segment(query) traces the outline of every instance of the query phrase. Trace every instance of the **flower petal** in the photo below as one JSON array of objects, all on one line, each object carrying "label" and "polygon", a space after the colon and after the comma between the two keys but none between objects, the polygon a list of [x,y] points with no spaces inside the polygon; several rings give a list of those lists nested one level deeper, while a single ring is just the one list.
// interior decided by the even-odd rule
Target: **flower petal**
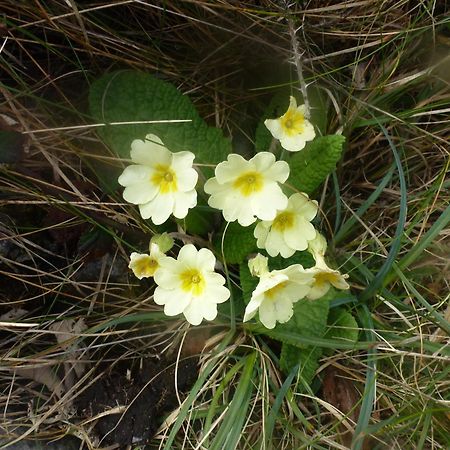
[{"label": "flower petal", "polygon": [[250,164],[240,155],[232,153],[228,155],[227,160],[220,163],[216,166],[215,173],[216,179],[219,184],[223,184],[228,183],[235,179],[241,173],[250,170]]},{"label": "flower petal", "polygon": [[188,213],[189,209],[195,207],[197,203],[197,192],[194,190],[186,192],[178,192],[173,195],[174,200],[173,215],[177,218],[181,219],[186,217]]},{"label": "flower petal", "polygon": [[[216,259],[212,251],[206,248],[201,248],[198,252],[196,256],[196,266],[199,270],[204,271],[209,271],[213,272],[216,264]],[[223,280],[225,282],[224,278],[218,274],[213,274],[221,278],[220,279],[216,278],[215,282],[219,282]]]},{"label": "flower petal", "polygon": [[268,183],[261,192],[252,196],[250,201],[251,203],[251,208],[253,212],[260,220],[271,221],[275,219],[278,210],[282,210],[286,208],[288,202],[287,198],[279,186],[275,183]]},{"label": "flower petal", "polygon": [[255,168],[258,172],[264,172],[270,169],[275,163],[275,157],[273,153],[267,152],[259,152],[252,158],[251,158],[249,162],[253,164]]},{"label": "flower petal", "polygon": [[[285,295],[280,295],[280,297],[276,299],[273,303],[274,303],[275,315],[276,320],[280,323],[285,323],[290,320],[293,315],[293,302]],[[285,294],[285,292],[282,293]],[[261,311],[260,314],[261,316]]]},{"label": "flower petal", "polygon": [[146,203],[152,201],[158,193],[158,189],[149,182],[140,182],[135,184],[129,185],[125,188],[122,195],[125,200],[130,203],[137,205]]},{"label": "flower petal", "polygon": [[168,290],[158,286],[155,290],[154,295],[154,300],[156,304],[160,305],[164,305],[164,313],[169,316],[174,316],[180,314],[188,306],[190,299],[188,295],[179,295],[179,290]]},{"label": "flower petal", "polygon": [[192,166],[195,156],[193,153],[186,151],[181,151],[183,152],[174,153],[172,157],[172,162],[171,166],[172,170],[176,173],[178,189],[182,191],[189,191],[195,188],[198,178],[198,173]]},{"label": "flower petal", "polygon": [[330,281],[333,286],[338,289],[342,290],[346,290],[350,288],[349,284],[348,284],[343,275],[338,272],[340,271],[335,271],[337,272],[336,276],[337,275],[335,279],[333,279]]},{"label": "flower petal", "polygon": [[281,146],[285,149],[289,151],[296,152],[301,150],[305,147],[306,143],[306,141],[304,138],[303,134],[297,134],[299,135],[289,136],[282,136],[280,139]]},{"label": "flower petal", "polygon": [[284,238],[288,246],[298,251],[302,251],[307,249],[308,245],[306,235],[311,236],[312,234],[311,240],[315,234],[315,229],[309,222],[303,221],[301,226],[290,228],[284,231]]},{"label": "flower petal", "polygon": [[256,226],[254,230],[254,236],[257,240],[257,247],[263,249],[266,245],[266,241],[268,237],[271,222],[269,221],[260,221]]},{"label": "flower petal", "polygon": [[134,140],[131,145],[131,150],[130,155],[133,162],[146,166],[152,167],[158,164],[170,165],[171,161],[171,152],[163,145],[161,140],[156,135],[147,135],[145,141],[139,140]]},{"label": "flower petal", "polygon": [[258,296],[252,297],[249,303],[247,304],[244,315],[243,322],[246,322],[251,319],[255,316],[264,298],[263,294]]},{"label": "flower petal", "polygon": [[151,175],[153,171],[150,167],[139,165],[131,165],[126,167],[118,179],[119,184],[124,187],[132,185],[137,183],[146,182],[150,184]]},{"label": "flower petal", "polygon": [[[208,300],[210,302],[215,304],[222,303],[228,300],[230,296],[230,290],[221,284],[222,280],[218,282],[218,278],[212,279],[210,274],[207,279],[207,284],[204,295]],[[213,274],[222,278],[223,282],[226,280],[219,274]]]},{"label": "flower petal", "polygon": [[158,194],[153,200],[147,203],[139,205],[140,213],[143,219],[151,219],[155,225],[159,225],[163,223],[168,219],[172,212],[174,207],[174,197],[168,194],[166,195]]},{"label": "flower petal", "polygon": [[[195,325],[199,325],[202,321],[204,317],[204,313],[205,307],[207,308],[209,307],[201,304],[202,299],[196,299],[193,301],[184,309],[183,313],[186,319],[190,324]],[[216,311],[217,313],[217,308]]]},{"label": "flower petal", "polygon": [[266,328],[271,329],[275,328],[276,322],[276,312],[274,302],[270,300],[266,300],[261,303],[259,310],[259,318],[261,322]]},{"label": "flower petal", "polygon": [[[167,298],[164,307],[164,313],[168,316],[174,316],[184,312],[186,308],[188,308],[192,301],[190,293],[186,293],[179,289],[175,289],[177,290],[165,291],[165,294]],[[168,297],[171,295],[170,300]],[[155,293],[156,296],[156,290]]]},{"label": "flower petal", "polygon": [[265,172],[265,176],[269,179],[280,183],[284,183],[288,179],[290,172],[289,164],[285,161],[277,161],[272,167]]},{"label": "flower petal", "polygon": [[272,257],[277,256],[284,247],[287,247],[283,239],[283,235],[279,232],[275,230],[271,230],[268,234],[265,244],[265,248],[268,254]]},{"label": "flower petal", "polygon": [[329,290],[331,286],[329,283],[317,283],[313,284],[308,294],[307,293],[307,298],[311,300],[315,300],[320,298],[324,296]]},{"label": "flower petal", "polygon": [[274,138],[279,139],[283,137],[283,129],[279,120],[280,119],[265,119],[264,123],[267,128],[271,133]]},{"label": "flower petal", "polygon": [[170,257],[167,257],[167,260],[165,259],[161,261],[159,270],[157,270],[154,276],[154,279],[157,285],[167,289],[174,289],[179,283],[179,271],[177,270],[178,262],[174,259]]}]

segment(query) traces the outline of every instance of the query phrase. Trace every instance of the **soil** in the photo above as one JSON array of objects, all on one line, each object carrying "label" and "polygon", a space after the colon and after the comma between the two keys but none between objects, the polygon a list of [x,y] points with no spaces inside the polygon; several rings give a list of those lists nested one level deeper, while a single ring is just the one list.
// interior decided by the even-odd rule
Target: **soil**
[{"label": "soil", "polygon": [[177,387],[179,396],[183,398],[195,382],[198,375],[197,358],[192,357],[179,361],[177,368],[175,362],[157,358],[147,358],[132,362],[122,361],[111,368],[100,367],[98,373],[102,373],[101,377],[78,397],[76,401],[76,406],[81,417],[90,419],[109,410],[113,412],[100,417],[95,424],[93,431],[101,446],[117,444],[122,448],[132,444],[145,444],[152,438],[162,422],[165,415],[178,406],[178,401],[175,388],[175,379],[177,375]]}]

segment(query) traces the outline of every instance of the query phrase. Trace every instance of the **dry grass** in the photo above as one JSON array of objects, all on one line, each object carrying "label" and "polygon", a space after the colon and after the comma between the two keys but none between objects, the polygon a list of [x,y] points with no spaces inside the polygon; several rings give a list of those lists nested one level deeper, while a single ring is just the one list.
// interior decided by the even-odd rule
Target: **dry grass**
[{"label": "dry grass", "polygon": [[[450,39],[447,2],[392,0],[275,2],[182,0],[170,2],[119,1],[98,3],[86,1],[18,2],[4,1],[1,50],[2,77],[1,128],[18,130],[26,136],[12,163],[0,168],[0,295],[1,363],[0,376],[2,417],[0,428],[10,439],[19,440],[26,435],[49,440],[69,432],[89,442],[88,426],[76,425],[70,403],[91,381],[94,366],[119,354],[131,359],[156,351],[175,352],[185,329],[179,322],[167,321],[150,299],[152,284],[138,284],[127,272],[128,253],[148,240],[150,230],[134,209],[124,203],[119,193],[102,185],[99,178],[114,180],[121,165],[97,137],[87,111],[87,94],[91,81],[110,69],[131,68],[159,74],[191,97],[203,117],[233,138],[236,149],[251,150],[254,130],[269,99],[280,86],[299,88],[286,15],[296,24],[305,81],[320,87],[330,100],[329,133],[342,129],[348,140],[348,148],[334,180],[330,177],[319,195],[333,233],[363,205],[368,209],[336,243],[338,260],[350,274],[354,294],[360,294],[371,280],[362,267],[375,276],[389,253],[400,214],[402,191],[396,170],[380,196],[368,206],[367,200],[394,163],[394,153],[379,123],[383,125],[400,157],[407,185],[407,216],[396,261],[408,256],[444,212],[450,201],[448,178],[450,123]],[[367,448],[418,449],[446,449],[449,444],[448,338],[413,290],[417,291],[438,315],[449,321],[449,233],[445,226],[424,251],[402,270],[407,282],[393,274],[385,288],[367,300],[377,342],[376,402],[368,430],[381,445]],[[173,448],[203,448],[198,426],[203,426],[212,397],[235,364],[235,358],[252,349],[260,356],[240,449],[257,445],[276,392],[284,381],[267,346],[240,330],[214,359],[210,356],[220,341],[213,336],[202,353],[204,367],[212,360],[215,366],[204,385]],[[273,438],[274,448],[347,448],[340,421],[353,429],[358,418],[323,399],[317,384],[310,393],[297,393],[293,384],[280,408]],[[337,351],[322,360],[319,376],[330,367],[340,367],[357,392],[363,393],[369,361],[367,351]],[[75,349],[57,341],[52,325],[63,318],[84,319],[87,329],[73,332],[68,342],[80,345]],[[74,362],[87,363],[85,375],[58,389],[50,377]],[[241,379],[238,372],[231,377],[221,397],[224,405],[231,401]],[[48,374],[44,382],[51,390],[28,378],[32,369]],[[162,427],[151,448],[165,445],[170,426]],[[204,442],[218,432],[222,422],[219,414]],[[124,317],[134,317],[121,325]]]}]

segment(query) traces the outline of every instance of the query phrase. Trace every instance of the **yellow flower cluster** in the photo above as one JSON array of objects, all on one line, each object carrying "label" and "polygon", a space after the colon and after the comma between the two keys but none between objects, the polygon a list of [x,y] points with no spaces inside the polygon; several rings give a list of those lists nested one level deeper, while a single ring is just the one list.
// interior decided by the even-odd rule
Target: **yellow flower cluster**
[{"label": "yellow flower cluster", "polygon": [[[209,206],[221,211],[226,222],[236,221],[245,227],[257,222],[254,232],[257,246],[271,256],[291,257],[296,251],[309,250],[313,255],[317,265],[307,270],[297,263],[282,270],[268,271],[267,258],[260,255],[250,261],[249,266],[253,274],[259,276],[259,282],[245,311],[244,321],[251,320],[258,312],[260,321],[269,329],[292,318],[294,303],[303,298],[313,300],[324,296],[332,286],[338,289],[348,289],[349,285],[339,271],[329,268],[325,262],[326,242],[311,223],[318,213],[318,204],[304,193],[296,192],[288,198],[282,190],[291,170],[287,162],[276,160],[272,152],[260,152],[248,160],[234,152],[215,167],[215,176],[207,180],[204,186]],[[204,320],[213,320],[217,315],[217,305],[227,300],[230,295],[223,276],[215,272],[216,259],[211,251],[205,248],[198,250],[191,244],[181,247],[177,259],[164,255],[169,249],[161,242],[151,242],[149,254],[132,253],[129,266],[138,278],[153,277],[157,285],[153,296],[156,304],[164,306],[164,312],[170,316],[182,313],[191,324],[198,325]],[[134,140],[131,145],[131,159],[133,164],[125,168],[118,181],[124,187],[123,196],[125,200],[138,206],[142,218],[151,220],[156,225],[162,224],[172,215],[178,218],[185,218],[189,210],[197,205],[197,193],[195,189],[199,176],[194,166],[195,155],[188,151],[173,153],[166,147],[158,136],[149,133],[144,140]],[[293,152],[301,151],[315,136],[314,126],[307,119],[304,105],[298,106],[294,97],[290,97],[290,104],[287,112],[277,119],[267,119],[264,124],[285,150]]]}]

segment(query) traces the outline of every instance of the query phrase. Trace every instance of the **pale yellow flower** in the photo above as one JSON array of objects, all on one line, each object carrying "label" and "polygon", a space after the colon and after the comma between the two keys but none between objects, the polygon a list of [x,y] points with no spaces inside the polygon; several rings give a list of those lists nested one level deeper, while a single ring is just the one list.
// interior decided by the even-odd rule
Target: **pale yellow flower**
[{"label": "pale yellow flower", "polygon": [[307,296],[308,299],[313,300],[323,297],[333,285],[336,289],[345,290],[350,288],[350,287],[346,280],[349,276],[346,274],[341,274],[339,270],[331,269],[325,261],[325,255],[327,247],[327,243],[324,236],[317,232],[316,237],[308,243],[308,250],[313,256],[315,260],[315,266],[309,269],[306,269],[307,272],[313,275],[313,280],[311,285],[311,289]]},{"label": "pale yellow flower", "polygon": [[137,278],[140,279],[148,277],[153,277],[160,266],[161,261],[167,258],[165,254],[161,252],[157,244],[150,244],[150,254],[142,254],[135,252],[131,253],[129,267]]},{"label": "pale yellow flower", "polygon": [[289,151],[296,152],[302,150],[305,146],[307,141],[313,140],[315,136],[315,131],[313,125],[309,122],[305,116],[306,110],[304,105],[297,106],[296,99],[291,95],[289,108],[284,115],[276,119],[266,119],[264,123],[274,137],[279,140],[282,147]]},{"label": "pale yellow flower", "polygon": [[270,256],[274,257],[279,254],[286,259],[291,256],[297,251],[304,251],[308,246],[308,242],[316,236],[316,231],[314,227],[310,222],[316,216],[318,209],[317,201],[311,201],[306,194],[295,193],[289,199],[287,207],[283,210],[279,211],[273,221],[263,221],[257,224],[254,231],[254,235],[257,240],[257,244],[258,248],[264,248]]},{"label": "pale yellow flower", "polygon": [[258,311],[260,321],[266,328],[273,329],[277,322],[284,323],[290,320],[293,314],[293,304],[307,295],[310,289],[310,284],[312,280],[312,275],[306,272],[300,264],[296,264],[290,266],[285,269],[268,272],[263,270],[258,284],[252,294],[251,299],[246,308],[243,320],[245,322],[253,318]]},{"label": "pale yellow flower", "polygon": [[346,280],[349,276],[345,274],[341,274],[339,270],[335,270],[330,268],[324,263],[321,264],[309,269],[305,269],[305,272],[311,274],[313,278],[310,291],[307,295],[307,299],[314,300],[323,297],[329,290],[332,286],[340,290],[348,290],[350,287]]},{"label": "pale yellow flower", "polygon": [[197,194],[194,188],[197,182],[198,174],[192,166],[195,155],[187,151],[173,153],[166,148],[156,135],[148,134],[145,141],[139,140],[134,140],[131,145],[131,159],[136,164],[127,166],[117,181],[125,188],[123,194],[124,200],[139,206],[140,213],[143,219],[151,219],[156,225],[161,224],[167,220],[171,214],[178,218],[185,218],[189,209],[197,205]]},{"label": "pale yellow flower", "polygon": [[199,325],[204,319],[209,320],[215,319],[217,315],[217,304],[225,302],[230,296],[229,290],[224,286],[225,282],[224,277],[214,271],[216,260],[212,252],[205,248],[198,250],[190,243],[181,248],[176,260],[169,257],[162,262],[160,267],[155,274],[155,281],[158,285],[154,293],[154,301],[159,305],[164,305],[164,313],[169,316],[174,316],[182,313],[190,324]]},{"label": "pale yellow flower", "polygon": [[284,183],[289,175],[289,165],[284,161],[275,161],[274,154],[267,152],[260,152],[248,161],[238,154],[230,154],[226,161],[219,163],[215,170],[215,176],[205,182],[204,191],[211,195],[207,203],[212,207],[222,210],[225,220],[229,222],[237,221],[243,226],[249,226],[258,218],[264,220],[273,220],[278,209],[284,209],[287,204],[287,198],[281,189],[278,183]]}]

